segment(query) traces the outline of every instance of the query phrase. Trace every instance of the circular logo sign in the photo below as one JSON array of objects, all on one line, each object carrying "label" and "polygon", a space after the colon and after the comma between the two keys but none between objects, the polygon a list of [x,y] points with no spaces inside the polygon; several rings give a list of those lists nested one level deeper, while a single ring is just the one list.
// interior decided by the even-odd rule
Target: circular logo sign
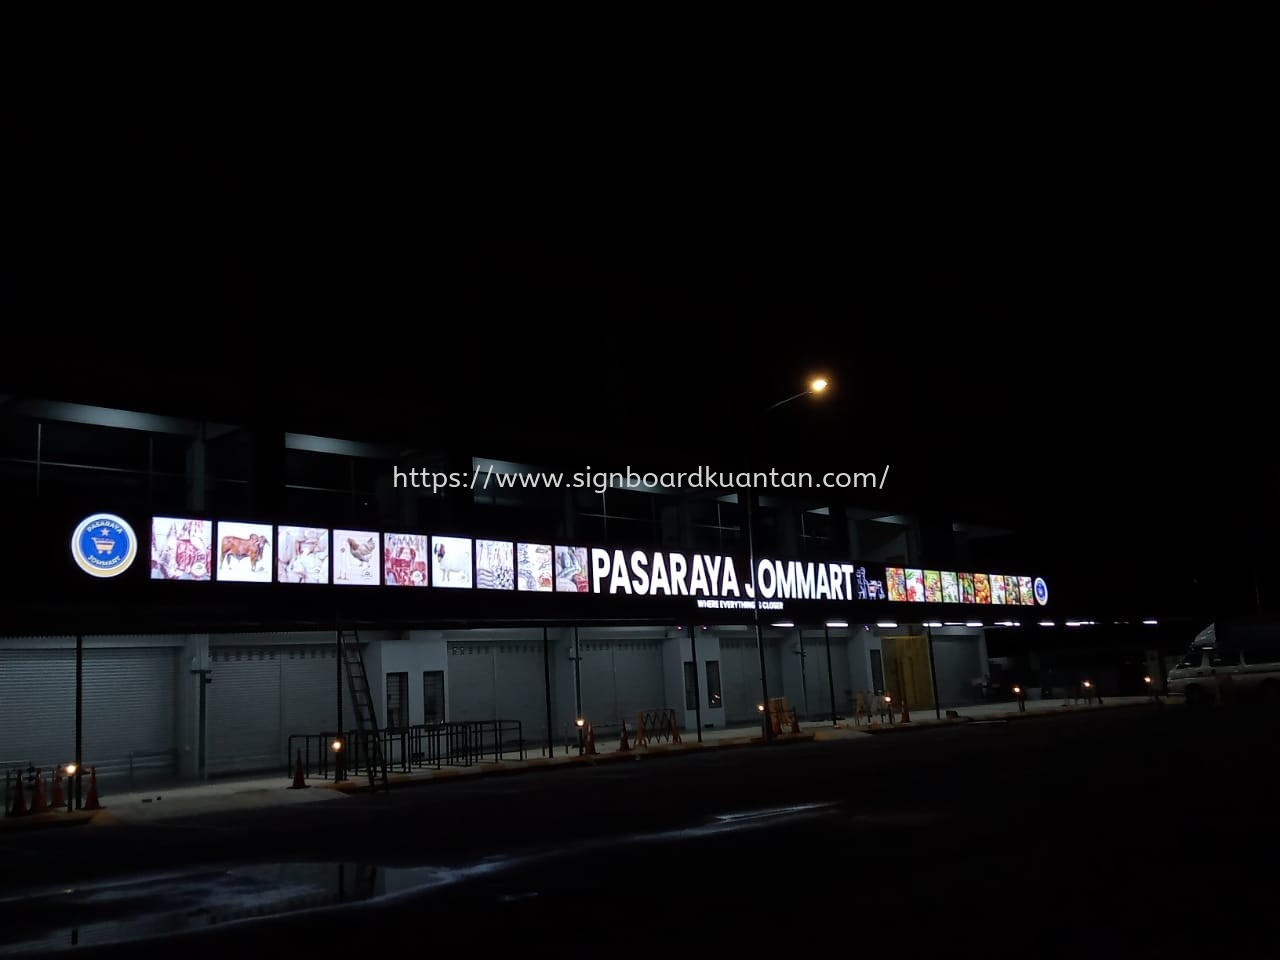
[{"label": "circular logo sign", "polygon": [[1047,604],[1048,594],[1047,586],[1043,578],[1037,577],[1034,582],[1034,593],[1036,601],[1041,605]]},{"label": "circular logo sign", "polygon": [[137,539],[131,526],[121,517],[111,514],[102,513],[86,517],[76,528],[71,540],[72,556],[81,570],[95,577],[108,578],[120,575],[132,565],[137,553]]}]

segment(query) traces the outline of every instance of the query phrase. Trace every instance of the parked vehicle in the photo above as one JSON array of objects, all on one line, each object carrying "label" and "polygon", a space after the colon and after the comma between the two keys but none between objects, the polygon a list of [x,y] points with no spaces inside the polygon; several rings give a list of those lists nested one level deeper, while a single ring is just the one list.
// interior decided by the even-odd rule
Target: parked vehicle
[{"label": "parked vehicle", "polygon": [[1168,674],[1167,688],[1171,696],[1182,696],[1190,704],[1237,700],[1259,700],[1280,703],[1280,623],[1238,622],[1213,623],[1196,635],[1187,652]]}]

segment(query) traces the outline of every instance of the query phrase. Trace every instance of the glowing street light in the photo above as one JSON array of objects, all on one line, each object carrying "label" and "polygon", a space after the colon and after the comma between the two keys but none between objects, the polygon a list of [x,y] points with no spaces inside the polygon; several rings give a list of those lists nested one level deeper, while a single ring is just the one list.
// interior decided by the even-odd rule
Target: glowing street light
[{"label": "glowing street light", "polygon": [[[769,703],[767,687],[767,673],[762,628],[759,613],[761,598],[756,594],[752,599],[753,624],[757,642],[762,696],[762,711],[766,709]],[[751,583],[757,587],[756,592],[758,594],[756,557],[754,551],[753,493],[750,489],[745,491],[746,511],[746,522]],[[761,416],[802,397],[822,392],[829,386],[829,381],[821,377],[816,377],[811,379],[806,389],[771,405],[762,412]],[[765,721],[763,739],[767,741],[772,738],[771,724]]]}]

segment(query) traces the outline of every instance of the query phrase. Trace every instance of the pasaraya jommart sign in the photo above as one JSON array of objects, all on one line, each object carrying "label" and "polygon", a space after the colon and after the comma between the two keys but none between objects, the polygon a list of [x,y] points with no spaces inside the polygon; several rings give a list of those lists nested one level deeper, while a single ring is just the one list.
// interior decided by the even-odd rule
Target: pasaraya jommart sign
[{"label": "pasaraya jommart sign", "polygon": [[[977,574],[907,568],[872,568],[874,573],[884,572],[885,579],[869,577],[867,566],[851,563],[761,559],[755,564],[754,578],[741,578],[734,557],[708,554],[685,554],[676,552],[591,548],[591,592],[612,595],[682,597],[696,598],[700,609],[751,609],[757,601],[762,609],[781,609],[784,600],[823,601],[871,600],[1020,605],[1044,605],[1049,597],[1044,579],[998,574]],[[885,591],[886,579],[892,587]]]},{"label": "pasaraya jommart sign", "polygon": [[[498,593],[596,595],[603,598],[688,598],[704,610],[781,609],[786,601],[836,603],[872,601],[1025,606],[1046,605],[1049,591],[1042,577],[882,566],[840,561],[805,561],[764,557],[754,564],[742,557],[719,554],[575,545],[546,541],[474,537],[455,534],[342,529],[192,517],[150,517],[149,572],[151,580],[291,585],[279,589],[312,586],[389,590],[408,595],[412,587],[459,596],[477,592],[496,601]],[[71,551],[76,567],[93,577],[122,580],[148,544],[122,516],[104,513],[87,516],[72,530]],[[533,596],[520,607],[536,610],[542,601]]]},{"label": "pasaraya jommart sign", "polygon": [[[591,548],[591,583],[593,592],[614,595],[690,597],[699,599],[698,607],[706,609],[751,608],[756,592],[755,582],[740,580],[734,558],[720,555],[615,550]],[[756,575],[762,609],[780,609],[782,600],[838,600],[869,599],[864,569],[851,563],[762,560],[757,564]]]}]

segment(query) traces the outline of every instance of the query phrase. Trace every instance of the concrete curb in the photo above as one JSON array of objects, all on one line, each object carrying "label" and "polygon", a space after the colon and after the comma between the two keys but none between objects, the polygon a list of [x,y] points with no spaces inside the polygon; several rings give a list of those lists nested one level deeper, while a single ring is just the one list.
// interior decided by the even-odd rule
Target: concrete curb
[{"label": "concrete curb", "polygon": [[[1143,708],[1152,709],[1153,703],[1145,700],[1140,702],[1128,701],[1087,705],[1083,704],[1022,712],[1016,710],[995,714],[945,719],[940,720],[934,719],[861,728],[861,732],[876,736],[897,733],[905,733],[982,723],[1020,721],[1103,710]],[[1169,705],[1162,702],[1161,707]]]},{"label": "concrete curb", "polygon": [[14,817],[6,816],[0,819],[0,833],[7,831],[17,831],[40,828],[63,827],[88,824],[99,818],[107,823],[106,808],[96,811],[73,811],[69,813],[64,810],[50,811]]}]

